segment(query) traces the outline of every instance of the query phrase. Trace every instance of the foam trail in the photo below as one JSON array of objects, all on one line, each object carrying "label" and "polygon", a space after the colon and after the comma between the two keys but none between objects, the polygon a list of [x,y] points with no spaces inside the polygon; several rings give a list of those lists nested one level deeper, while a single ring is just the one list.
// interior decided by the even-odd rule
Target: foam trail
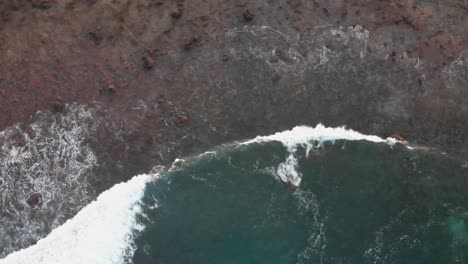
[{"label": "foam trail", "polygon": [[296,152],[299,146],[306,148],[306,156],[313,149],[322,146],[324,142],[333,142],[337,140],[346,140],[353,141],[364,140],[377,143],[386,143],[392,145],[399,141],[392,138],[383,139],[377,136],[371,135],[365,135],[358,132],[341,127],[335,128],[326,127],[319,123],[315,128],[306,126],[297,126],[290,130],[279,132],[269,136],[259,136],[251,140],[241,143],[241,145],[274,141],[280,142],[287,148],[289,155],[285,161],[279,165],[276,172],[282,181],[289,183],[297,187],[301,184],[302,176],[298,169],[298,161],[294,155]]},{"label": "foam trail", "polygon": [[141,212],[140,201],[143,196],[146,184],[153,175],[138,175],[125,183],[121,183],[102,193],[96,200],[85,207],[73,218],[51,232],[46,238],[39,240],[37,244],[9,255],[5,259],[0,260],[0,264],[28,264],[32,263],[43,264],[114,264],[123,263],[126,258],[133,255],[132,241],[133,231],[142,229],[136,222],[136,215]]}]

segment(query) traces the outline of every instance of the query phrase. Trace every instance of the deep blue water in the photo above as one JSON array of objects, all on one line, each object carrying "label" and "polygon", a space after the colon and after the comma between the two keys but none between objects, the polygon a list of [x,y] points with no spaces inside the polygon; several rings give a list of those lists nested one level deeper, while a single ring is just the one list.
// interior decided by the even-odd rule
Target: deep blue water
[{"label": "deep blue water", "polygon": [[144,216],[138,218],[146,228],[135,240],[137,248],[133,260],[135,264],[242,263],[263,263],[267,264],[286,263],[468,263],[468,170],[449,158],[434,152],[408,150],[402,145],[391,146],[364,141],[337,141],[311,151],[308,156],[301,147],[295,155],[299,165],[296,169],[303,175],[299,188],[283,182],[276,176],[276,168],[286,159],[288,152],[280,142],[258,143],[237,147],[220,148],[215,154],[209,154],[187,161],[147,186],[144,198]]}]

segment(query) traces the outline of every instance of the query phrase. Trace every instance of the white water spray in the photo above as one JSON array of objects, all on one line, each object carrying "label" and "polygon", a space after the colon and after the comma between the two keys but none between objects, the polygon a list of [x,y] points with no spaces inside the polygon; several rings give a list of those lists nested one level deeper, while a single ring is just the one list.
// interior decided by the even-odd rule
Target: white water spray
[{"label": "white water spray", "polygon": [[251,140],[242,143],[241,145],[245,145],[249,144],[276,141],[281,142],[286,148],[289,154],[285,161],[280,164],[277,169],[276,172],[280,179],[297,187],[301,184],[302,176],[298,169],[298,159],[294,156],[297,151],[298,147],[304,147],[306,150],[306,156],[313,148],[322,147],[325,142],[330,142],[334,143],[337,140],[343,140],[356,141],[363,140],[378,143],[384,143],[392,145],[399,141],[393,138],[383,139],[377,136],[369,135],[365,135],[358,132],[341,127],[335,128],[326,127],[319,123],[315,128],[304,126],[297,126],[290,130],[279,132],[269,136],[259,136]]},{"label": "white water spray", "polygon": [[143,196],[146,184],[154,175],[139,175],[124,183],[118,184],[101,194],[96,200],[85,207],[73,218],[51,232],[46,238],[39,240],[37,244],[9,255],[5,259],[0,260],[0,264],[28,264],[32,263],[41,264],[117,264],[122,263],[133,255],[134,249],[132,245],[134,231],[141,231],[142,227],[136,222],[136,216],[141,212],[140,201]]}]

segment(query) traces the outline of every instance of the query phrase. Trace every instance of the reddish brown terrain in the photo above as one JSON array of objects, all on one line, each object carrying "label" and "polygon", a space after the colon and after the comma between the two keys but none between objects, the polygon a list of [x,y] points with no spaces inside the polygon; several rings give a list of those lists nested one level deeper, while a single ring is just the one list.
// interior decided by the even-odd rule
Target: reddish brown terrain
[{"label": "reddish brown terrain", "polygon": [[[468,37],[468,2],[464,0],[431,1],[313,0],[252,0],[248,1],[178,0],[11,0],[0,2],[0,131],[20,122],[19,128],[0,140],[3,145],[24,147],[26,141],[54,134],[43,127],[39,134],[31,124],[44,117],[54,127],[66,126],[62,119],[75,113],[70,105],[76,104],[96,108],[96,117],[83,121],[86,125],[95,122],[97,128],[82,142],[95,151],[100,165],[92,169],[91,188],[95,195],[111,186],[136,174],[146,172],[156,165],[170,163],[177,157],[200,152],[218,144],[287,129],[299,124],[314,125],[320,122],[330,126],[344,125],[361,132],[385,137],[396,134],[412,143],[433,147],[464,159],[468,158],[468,143],[465,139],[468,128],[468,54],[466,49]],[[16,195],[25,201],[16,207],[25,206],[29,193]],[[68,159],[60,159],[57,166],[67,167]],[[40,118],[34,114],[40,110],[45,112]],[[2,217],[12,217],[5,212]]]},{"label": "reddish brown terrain", "polygon": [[[214,125],[219,125],[238,134],[251,136],[264,131],[262,126],[274,130],[298,123],[314,124],[320,121],[327,123],[345,125],[370,133],[388,135],[398,131],[412,141],[452,148],[460,145],[465,129],[466,40],[468,36],[468,3],[462,0],[434,1],[303,1],[299,0],[277,1],[253,1],[83,0],[13,0],[0,3],[0,112],[0,130],[19,121],[26,121],[38,110],[54,107],[54,101],[87,103],[91,101],[99,101],[118,115],[139,99],[156,102],[162,98],[187,114],[174,117],[176,122],[185,123],[198,114]],[[346,27],[360,26],[368,32],[364,61],[357,62],[352,56],[344,62],[350,66],[345,70],[334,68],[337,79],[311,72],[302,79],[293,78],[261,64],[253,55],[230,54],[229,49],[241,40],[226,38],[230,31],[241,31],[246,27],[258,28],[263,26],[270,28],[267,37],[290,36],[290,40],[268,43],[278,54],[274,56],[293,65],[296,61],[288,61],[288,52],[293,47],[304,56],[311,52],[316,32],[325,27]],[[312,113],[302,108],[294,110],[263,97],[253,101],[251,97],[263,93],[272,94],[273,86],[294,88],[303,84],[310,95],[293,98],[290,93],[278,95],[278,99],[288,99],[286,104],[297,104],[297,99],[321,106]],[[342,47],[329,41],[323,46],[345,58],[358,47]],[[289,115],[306,115],[286,124],[276,112],[280,107]],[[239,89],[238,78],[226,75],[239,73],[244,68],[256,76],[245,75],[243,87]],[[254,48],[261,40],[253,39],[246,43],[240,43],[243,49]],[[265,115],[282,125],[274,125],[266,121]],[[373,103],[379,110],[370,113]],[[378,79],[387,83],[371,84]],[[250,109],[260,110],[266,113],[254,113]],[[331,105],[337,110],[333,113],[328,109]],[[308,78],[314,78],[314,82],[304,82]],[[412,63],[419,66],[405,69]]]}]

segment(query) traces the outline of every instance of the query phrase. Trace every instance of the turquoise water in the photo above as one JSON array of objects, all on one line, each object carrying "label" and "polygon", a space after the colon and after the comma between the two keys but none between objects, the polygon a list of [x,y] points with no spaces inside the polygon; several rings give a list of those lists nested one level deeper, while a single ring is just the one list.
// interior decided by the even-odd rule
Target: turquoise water
[{"label": "turquoise water", "polygon": [[468,263],[468,170],[440,154],[409,150],[400,144],[392,146],[364,141],[339,141],[312,150],[307,156],[304,149],[299,148],[295,156],[298,161],[297,171],[303,174],[299,188],[283,182],[276,175],[277,168],[289,154],[280,142],[257,143],[238,147],[227,147],[219,149],[215,154],[209,154],[185,162],[146,187],[144,199],[144,215],[137,219],[146,227],[135,241],[137,249],[133,257],[134,264],[239,263],[412,263]]}]

